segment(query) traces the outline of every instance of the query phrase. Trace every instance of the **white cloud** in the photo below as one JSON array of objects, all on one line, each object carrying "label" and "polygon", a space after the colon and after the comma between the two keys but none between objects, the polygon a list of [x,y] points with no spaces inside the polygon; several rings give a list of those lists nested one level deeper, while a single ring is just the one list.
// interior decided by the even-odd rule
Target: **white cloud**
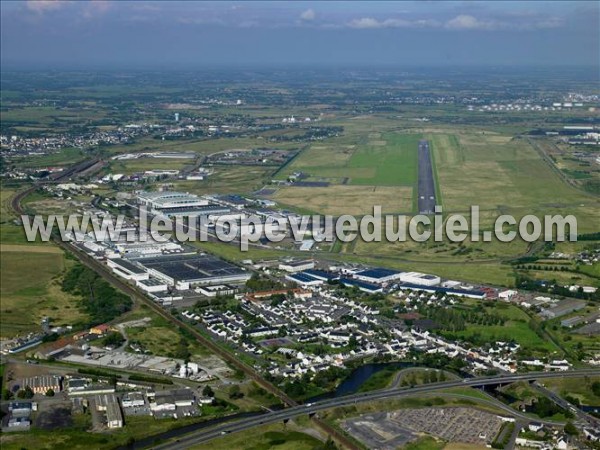
[{"label": "white cloud", "polygon": [[316,14],[314,10],[313,9],[309,9],[304,11],[300,14],[300,19],[304,21],[311,21],[315,20],[316,16]]},{"label": "white cloud", "polygon": [[564,25],[564,19],[557,17],[534,17],[530,15],[515,16],[510,18],[492,19],[479,19],[471,15],[459,15],[445,22],[444,28],[451,30],[531,30],[553,28],[557,28]]},{"label": "white cloud", "polygon": [[363,29],[370,29],[393,28],[409,27],[413,25],[411,22],[401,19],[388,19],[381,21],[374,18],[364,17],[366,18],[354,19],[348,23],[348,26],[352,28]]},{"label": "white cloud", "polygon": [[85,6],[82,12],[82,16],[87,19],[96,18],[105,14],[111,9],[111,2],[104,0],[95,0],[84,3]]},{"label": "white cloud", "polygon": [[460,30],[488,30],[493,29],[498,27],[498,24],[492,21],[483,21],[478,19],[473,16],[469,15],[460,15],[446,22],[445,27],[449,29]]},{"label": "white cloud", "polygon": [[59,9],[65,6],[68,2],[60,0],[30,0],[26,2],[26,4],[28,10],[41,14],[45,12]]}]

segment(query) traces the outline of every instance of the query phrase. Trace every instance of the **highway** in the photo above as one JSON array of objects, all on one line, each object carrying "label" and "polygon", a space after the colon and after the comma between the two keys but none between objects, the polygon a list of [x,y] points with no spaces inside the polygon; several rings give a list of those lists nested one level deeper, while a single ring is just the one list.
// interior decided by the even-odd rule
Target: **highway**
[{"label": "highway", "polygon": [[[267,413],[261,416],[241,420],[228,424],[220,425],[209,430],[201,430],[193,432],[174,441],[152,447],[161,450],[174,449],[181,449],[204,443],[223,435],[247,430],[262,425],[288,420],[303,414],[314,414],[327,409],[352,405],[360,403],[386,399],[430,394],[440,390],[456,387],[474,387],[504,383],[510,383],[518,381],[532,381],[555,377],[570,377],[595,376],[600,375],[600,369],[584,369],[565,372],[547,372],[496,376],[492,377],[480,377],[469,379],[449,381],[407,388],[392,388],[340,397],[288,408],[283,410]],[[542,420],[535,420],[544,423],[554,424],[556,423]],[[510,411],[515,416],[521,416],[517,411]]]},{"label": "highway", "polygon": [[[313,404],[299,405],[276,386],[264,379],[258,372],[231,353],[200,333],[194,328],[170,314],[131,285],[114,275],[106,266],[75,247],[59,239],[55,239],[56,244],[75,256],[83,264],[92,269],[118,289],[131,296],[136,300],[143,303],[176,326],[184,328],[191,332],[199,342],[245,373],[250,378],[281,400],[288,408],[283,410],[267,413],[262,416],[239,420],[229,424],[220,425],[210,430],[199,430],[181,438],[174,442],[161,445],[155,448],[165,448],[179,449],[209,441],[221,435],[250,429],[258,425],[282,421],[303,414],[312,414],[326,409],[394,397],[411,396],[418,394],[427,394],[441,389],[464,386],[480,386],[525,380],[529,381],[558,376],[568,376],[600,375],[600,369],[592,369],[555,373],[544,373],[490,377],[485,377],[431,384],[412,388],[393,388],[320,401]],[[356,448],[355,444],[317,417],[313,417],[313,422],[327,434],[331,435],[347,448]],[[24,214],[20,201],[37,187],[33,187],[19,193],[12,199],[11,206],[17,214]],[[80,163],[57,178],[64,180],[90,167],[88,160],[88,164]],[[430,173],[432,177],[428,143],[421,141],[426,143],[426,151],[429,163]],[[435,205],[435,196],[432,201]]]},{"label": "highway", "polygon": [[[299,404],[283,391],[260,375],[254,368],[245,363],[227,350],[200,333],[197,329],[170,314],[156,303],[148,298],[135,287],[114,275],[110,269],[103,263],[91,257],[76,247],[67,242],[63,242],[59,237],[53,236],[52,238],[57,245],[74,256],[85,266],[93,270],[100,276],[119,290],[126,294],[131,296],[134,300],[144,304],[177,327],[186,329],[204,346],[244,373],[259,385],[279,399],[287,406],[295,406]],[[357,448],[353,443],[327,424],[315,417],[312,422],[327,434],[332,436],[345,447],[351,449]],[[35,185],[17,194],[11,199],[11,207],[18,216],[25,214],[21,202],[23,198],[35,190],[37,186]],[[63,180],[75,176],[81,169],[85,170],[90,167],[90,161],[77,164],[56,179]]]},{"label": "highway", "polygon": [[535,383],[535,387],[547,397],[559,406],[564,409],[572,412],[578,424],[593,427],[600,427],[600,420],[593,416],[583,411],[560,396],[543,386],[539,383]]}]

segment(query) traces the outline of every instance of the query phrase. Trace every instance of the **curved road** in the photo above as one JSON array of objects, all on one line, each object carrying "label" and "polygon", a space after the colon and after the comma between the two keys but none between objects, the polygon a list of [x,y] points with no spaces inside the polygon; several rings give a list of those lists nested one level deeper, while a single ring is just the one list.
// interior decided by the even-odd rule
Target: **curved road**
[{"label": "curved road", "polygon": [[[223,435],[248,430],[258,426],[291,419],[297,416],[305,414],[312,415],[323,410],[366,402],[392,398],[413,396],[418,394],[425,395],[433,393],[438,390],[456,387],[466,387],[481,386],[520,381],[529,381],[555,377],[579,377],[587,375],[600,375],[600,369],[584,369],[565,372],[549,372],[476,378],[430,384],[411,388],[393,388],[330,399],[273,412],[260,416],[242,420],[229,424],[224,424],[209,430],[200,430],[171,442],[153,447],[155,449],[165,450],[170,449],[182,449],[207,442]],[[521,416],[518,412],[510,410],[512,415]],[[545,422],[549,424],[556,424],[556,422]],[[546,421],[535,419],[539,422]]]}]

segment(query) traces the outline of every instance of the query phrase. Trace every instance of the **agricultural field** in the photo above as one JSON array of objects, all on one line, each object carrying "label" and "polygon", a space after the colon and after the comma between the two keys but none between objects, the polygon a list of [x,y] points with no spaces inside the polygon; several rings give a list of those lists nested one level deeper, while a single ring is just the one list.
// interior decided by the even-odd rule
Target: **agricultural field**
[{"label": "agricultural field", "polygon": [[402,186],[369,186],[347,185],[333,185],[326,187],[296,187],[292,186],[279,188],[272,198],[281,206],[290,207],[299,210],[323,214],[338,216],[345,214],[360,216],[373,213],[373,205],[381,205],[383,213],[393,213],[410,212],[412,208],[412,202],[413,188]]},{"label": "agricultural field", "polygon": [[299,156],[283,171],[278,174],[279,177],[288,176],[293,172],[300,171],[309,175],[308,181],[327,181],[337,184],[345,184],[365,186],[412,186],[416,183],[417,169],[417,144],[421,136],[416,134],[378,133],[370,133],[366,136],[362,136],[353,144],[339,147],[331,145],[317,145],[304,152]]},{"label": "agricultural field", "polygon": [[44,316],[50,317],[52,325],[67,325],[85,319],[85,315],[80,311],[78,303],[80,299],[62,291],[60,284],[60,275],[74,262],[66,259],[64,254],[59,248],[50,245],[40,246],[2,244],[0,251],[0,261],[2,269],[0,293],[2,297],[0,326],[2,338],[29,331],[38,331],[41,320]]},{"label": "agricultural field", "polygon": [[26,238],[22,228],[14,222],[15,218],[10,207],[10,202],[16,191],[8,188],[2,188],[0,191],[0,243],[27,243]]},{"label": "agricultural field", "polygon": [[13,164],[19,168],[44,168],[50,166],[69,166],[82,160],[87,156],[81,149],[67,147],[55,152],[39,156],[27,156],[19,158],[15,158],[11,160],[11,164]]}]

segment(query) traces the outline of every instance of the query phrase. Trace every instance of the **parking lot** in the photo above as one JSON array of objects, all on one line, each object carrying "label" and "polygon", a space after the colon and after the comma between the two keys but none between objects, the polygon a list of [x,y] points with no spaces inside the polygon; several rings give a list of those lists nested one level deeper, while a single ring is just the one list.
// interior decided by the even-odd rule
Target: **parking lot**
[{"label": "parking lot", "polygon": [[432,408],[404,409],[394,411],[363,415],[343,422],[342,427],[354,437],[365,444],[368,448],[379,449],[394,449],[416,439],[418,433],[426,433],[443,439],[449,442],[454,442],[484,445],[493,441],[501,429],[502,421],[498,416],[474,408],[456,407],[441,408]]}]

